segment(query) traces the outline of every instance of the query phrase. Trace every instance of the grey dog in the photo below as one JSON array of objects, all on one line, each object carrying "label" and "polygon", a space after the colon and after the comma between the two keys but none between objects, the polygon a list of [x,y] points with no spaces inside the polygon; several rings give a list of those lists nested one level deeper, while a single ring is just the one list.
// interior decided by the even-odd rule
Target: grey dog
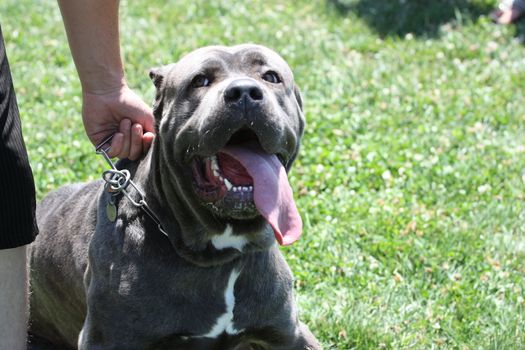
[{"label": "grey dog", "polygon": [[[151,70],[150,76],[156,88],[154,107],[157,134],[151,149],[140,162],[121,161],[118,166],[129,170],[133,182],[142,189],[153,217],[126,197],[110,192],[102,180],[63,187],[45,197],[36,210],[41,232],[31,250],[31,294],[30,347],[34,349],[237,349],[321,349],[320,345],[305,325],[299,321],[293,297],[291,272],[279,250],[278,244],[291,244],[301,234],[301,223],[286,175],[296,157],[304,127],[301,98],[289,67],[279,55],[267,48],[255,45],[240,45],[232,47],[213,46],[199,49],[185,56],[177,63]],[[139,201],[139,193],[128,186],[130,198]],[[117,214],[112,216],[107,209],[114,209]]]}]

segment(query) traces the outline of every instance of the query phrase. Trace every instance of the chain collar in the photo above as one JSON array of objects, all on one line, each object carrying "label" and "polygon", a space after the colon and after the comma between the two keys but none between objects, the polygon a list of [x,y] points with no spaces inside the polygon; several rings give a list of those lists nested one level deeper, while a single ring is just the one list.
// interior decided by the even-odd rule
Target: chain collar
[{"label": "chain collar", "polygon": [[[122,193],[127,197],[134,206],[143,210],[156,224],[160,232],[169,238],[160,221],[156,215],[149,206],[146,201],[144,192],[132,181],[130,172],[126,169],[118,170],[109,155],[108,157],[108,152],[111,146],[103,147],[107,144],[110,144],[113,137],[113,134],[99,144],[96,148],[96,153],[102,155],[111,168],[103,172],[102,178],[106,182],[105,187],[114,197]],[[130,194],[128,187],[131,185],[139,195],[139,201],[135,200]]]}]

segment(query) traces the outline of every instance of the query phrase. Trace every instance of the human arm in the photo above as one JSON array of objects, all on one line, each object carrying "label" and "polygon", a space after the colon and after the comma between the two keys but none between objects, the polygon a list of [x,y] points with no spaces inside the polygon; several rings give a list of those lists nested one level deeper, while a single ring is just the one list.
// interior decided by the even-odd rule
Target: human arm
[{"label": "human arm", "polygon": [[83,102],[82,113],[83,121],[88,137],[93,144],[97,145],[110,135],[114,134],[109,155],[113,157],[137,159],[148,149],[154,137],[154,120],[151,109],[127,85],[120,53],[118,14],[119,1],[114,0],[58,0],[64,22],[72,55],[81,81]]}]

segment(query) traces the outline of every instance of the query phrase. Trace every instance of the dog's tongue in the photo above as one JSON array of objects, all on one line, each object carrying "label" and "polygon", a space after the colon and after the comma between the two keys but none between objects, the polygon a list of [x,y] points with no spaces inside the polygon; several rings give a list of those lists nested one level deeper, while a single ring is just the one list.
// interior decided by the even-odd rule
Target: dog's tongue
[{"label": "dog's tongue", "polygon": [[233,146],[228,146],[220,151],[229,155],[234,158],[243,165],[253,180],[254,192],[254,201],[255,205],[261,214],[269,223],[273,228],[277,241],[282,245],[287,245],[292,243],[298,239],[302,231],[302,221],[295,204],[291,187],[288,181],[286,171],[276,156],[265,153],[258,145],[243,145],[243,147]]}]

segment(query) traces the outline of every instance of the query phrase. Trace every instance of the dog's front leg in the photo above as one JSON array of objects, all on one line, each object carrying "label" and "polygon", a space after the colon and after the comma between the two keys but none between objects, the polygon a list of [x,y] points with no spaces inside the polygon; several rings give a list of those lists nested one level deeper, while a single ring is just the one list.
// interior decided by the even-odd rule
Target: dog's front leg
[{"label": "dog's front leg", "polygon": [[298,337],[294,345],[290,350],[322,350],[321,346],[315,337],[311,332],[306,325],[299,321],[298,330]]},{"label": "dog's front leg", "polygon": [[115,344],[111,344],[105,341],[100,330],[97,330],[92,321],[88,310],[88,313],[78,339],[78,350],[103,350],[116,349]]},{"label": "dog's front leg", "polygon": [[96,325],[90,321],[89,312],[81,331],[79,334],[78,343],[78,350],[99,350],[136,349],[131,347],[126,344],[124,340],[120,343],[115,342],[114,337],[108,337],[106,334],[96,327]]},{"label": "dog's front leg", "polygon": [[87,293],[87,311],[83,326],[79,334],[78,341],[78,350],[100,350],[133,349],[123,344],[129,339],[123,338],[119,342],[117,332],[119,328],[119,323],[110,321],[115,318],[109,317],[108,310],[112,310],[108,307],[109,303],[105,296],[110,294],[104,286],[108,285],[95,278],[90,269],[86,272],[84,281]]},{"label": "dog's front leg", "polygon": [[88,337],[88,332],[89,334],[87,323],[87,317],[86,320],[79,334],[78,341],[78,350],[83,350],[88,349],[88,345],[86,340]]}]

